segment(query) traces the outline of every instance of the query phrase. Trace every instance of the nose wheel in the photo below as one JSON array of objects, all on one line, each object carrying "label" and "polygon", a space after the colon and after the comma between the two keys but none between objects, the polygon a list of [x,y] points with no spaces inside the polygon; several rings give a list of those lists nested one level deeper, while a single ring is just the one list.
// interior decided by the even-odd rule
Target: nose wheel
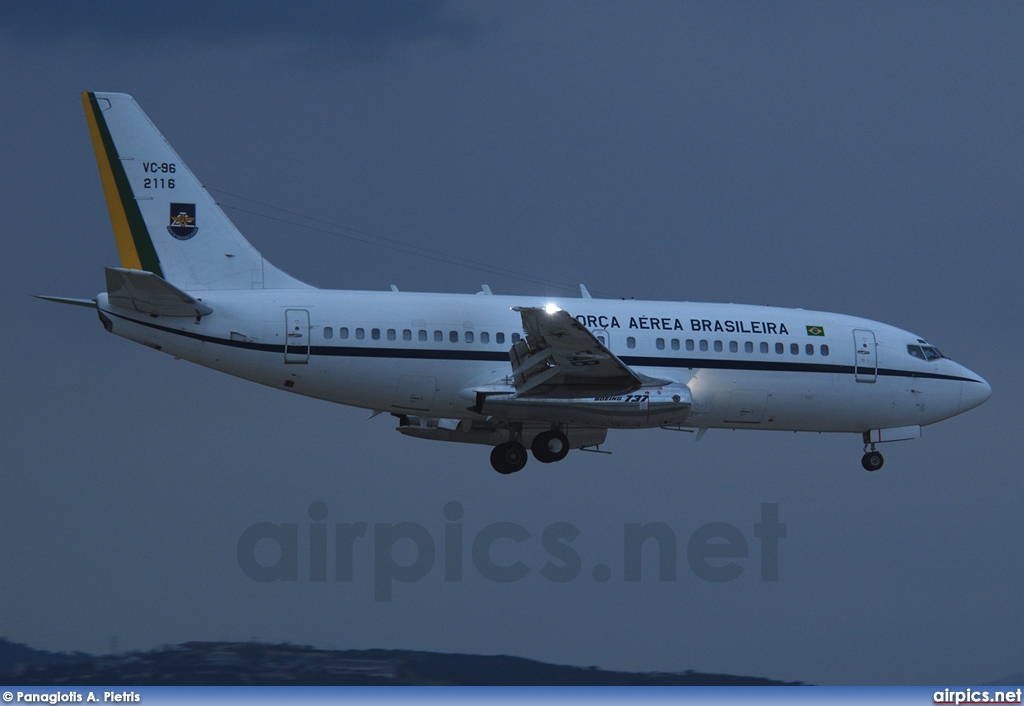
[{"label": "nose wheel", "polygon": [[883,465],[884,459],[881,453],[877,451],[872,447],[871,451],[865,453],[862,459],[862,465],[864,469],[871,472],[879,470]]}]

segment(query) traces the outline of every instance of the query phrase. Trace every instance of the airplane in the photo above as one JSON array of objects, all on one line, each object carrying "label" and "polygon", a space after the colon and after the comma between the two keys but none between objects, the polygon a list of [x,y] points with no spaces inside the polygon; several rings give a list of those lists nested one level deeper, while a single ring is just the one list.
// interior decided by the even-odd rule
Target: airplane
[{"label": "airplane", "polygon": [[874,320],[827,312],[764,306],[593,298],[582,284],[579,298],[494,295],[486,284],[475,294],[327,290],[312,287],[272,266],[242,235],[130,95],[84,91],[82,98],[120,259],[120,267],[105,267],[106,290],[92,299],[36,295],[47,300],[93,308],[109,332],[182,359],[278,389],[395,416],[398,431],[411,437],[491,446],[490,465],[502,475],[521,471],[531,454],[540,463],[560,462],[572,448],[601,452],[609,429],[658,428],[694,432],[698,441],[709,428],[858,433],[863,442],[862,467],[873,472],[884,464],[877,445],[920,437],[921,428],[975,408],[990,398],[991,385],[916,334]]}]

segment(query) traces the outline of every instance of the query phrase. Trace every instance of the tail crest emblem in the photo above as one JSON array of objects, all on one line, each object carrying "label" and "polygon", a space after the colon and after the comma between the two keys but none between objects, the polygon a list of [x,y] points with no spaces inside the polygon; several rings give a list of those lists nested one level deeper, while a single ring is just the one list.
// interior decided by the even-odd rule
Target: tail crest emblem
[{"label": "tail crest emblem", "polygon": [[192,238],[198,231],[198,227],[196,224],[196,208],[195,204],[178,203],[170,203],[170,221],[167,229],[170,235],[179,240],[187,240]]}]

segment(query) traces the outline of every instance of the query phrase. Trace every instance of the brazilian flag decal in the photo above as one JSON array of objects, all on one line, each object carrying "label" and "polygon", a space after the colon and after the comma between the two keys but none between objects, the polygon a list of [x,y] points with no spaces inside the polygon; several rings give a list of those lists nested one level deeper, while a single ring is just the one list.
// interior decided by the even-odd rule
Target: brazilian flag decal
[{"label": "brazilian flag decal", "polygon": [[818,336],[823,337],[825,336],[824,327],[820,326],[806,326],[807,336]]}]

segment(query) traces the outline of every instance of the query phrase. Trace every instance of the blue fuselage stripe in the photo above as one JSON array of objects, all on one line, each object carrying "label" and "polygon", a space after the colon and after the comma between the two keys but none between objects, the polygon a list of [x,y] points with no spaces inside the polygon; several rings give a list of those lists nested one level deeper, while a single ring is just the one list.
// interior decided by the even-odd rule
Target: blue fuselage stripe
[{"label": "blue fuselage stripe", "polygon": [[[837,374],[853,375],[857,372],[868,375],[875,373],[880,376],[933,379],[969,382],[980,382],[968,377],[898,369],[856,369],[849,365],[822,363],[719,359],[709,358],[677,358],[662,356],[619,356],[625,364],[634,367],[663,368],[712,369],[766,372]],[[417,348],[309,345],[309,356],[434,360],[510,362],[508,353],[502,351],[434,349]],[[106,311],[109,315],[143,326],[207,343],[262,352],[285,354],[284,344],[269,344],[228,339],[176,329]],[[291,353],[301,353],[305,346],[288,348]]]}]

